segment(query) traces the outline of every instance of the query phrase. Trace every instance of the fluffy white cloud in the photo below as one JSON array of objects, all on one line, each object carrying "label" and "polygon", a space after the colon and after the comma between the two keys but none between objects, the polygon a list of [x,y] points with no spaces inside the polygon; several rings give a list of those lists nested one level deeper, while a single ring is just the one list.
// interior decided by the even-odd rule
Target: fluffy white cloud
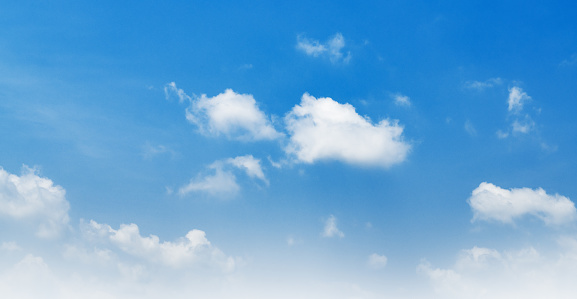
[{"label": "fluffy white cloud", "polygon": [[186,117],[188,121],[196,125],[201,133],[206,135],[215,136],[223,135],[231,139],[235,139],[244,141],[271,140],[282,137],[282,134],[276,131],[268,117],[259,108],[253,96],[249,94],[239,94],[230,89],[226,89],[224,93],[219,94],[213,97],[207,97],[204,93],[199,97],[191,97],[187,95],[172,82],[165,86],[165,92],[168,97],[174,94],[181,102],[186,101],[191,104],[186,110]]},{"label": "fluffy white cloud", "polygon": [[325,222],[324,231],[323,229],[322,236],[325,237],[329,237],[327,238],[333,237],[337,237],[342,238],[345,236],[343,232],[338,229],[337,224],[337,220],[335,216],[334,215],[330,215],[330,216]]},{"label": "fluffy white cloud", "polygon": [[402,136],[403,128],[395,121],[383,120],[376,125],[372,124],[368,118],[360,116],[351,104],[341,104],[329,98],[321,98],[317,99],[310,95],[305,93],[302,98],[300,105],[296,105],[285,118],[286,125],[290,135],[290,142],[284,151],[295,156],[298,161],[309,163],[313,163],[319,160],[339,160],[347,163],[361,165],[387,167],[404,161],[410,148],[409,144],[404,141]]},{"label": "fluffy white cloud", "polygon": [[509,88],[508,107],[508,111],[511,112],[516,113],[520,112],[523,108],[524,103],[530,100],[532,98],[526,94],[520,87],[515,86],[511,88]]},{"label": "fluffy white cloud", "polygon": [[260,164],[260,159],[256,159],[251,154],[223,160],[216,161],[209,166],[215,173],[211,175],[201,176],[191,179],[189,183],[181,187],[178,191],[180,195],[185,195],[191,192],[205,192],[213,196],[220,197],[230,197],[235,195],[239,192],[240,188],[236,180],[236,176],[230,168],[243,170],[250,178],[258,178],[268,185],[268,180],[265,175]]},{"label": "fluffy white cloud", "polygon": [[525,215],[532,215],[539,218],[549,225],[556,225],[565,224],[574,221],[576,217],[576,210],[573,202],[568,198],[558,194],[550,195],[540,188],[535,190],[527,188],[514,188],[509,190],[501,188],[490,183],[483,182],[472,192],[472,196],[467,200],[474,214],[472,221],[483,220],[493,220],[505,223],[513,223],[515,219],[519,218]]},{"label": "fluffy white cloud", "polygon": [[297,44],[296,48],[310,56],[317,57],[321,56],[325,56],[329,58],[331,62],[336,63],[340,62],[347,63],[350,61],[351,56],[349,51],[346,55],[341,51],[345,46],[345,41],[343,36],[341,33],[337,33],[325,43],[322,43],[317,40],[307,38],[300,36],[297,37]]},{"label": "fluffy white cloud", "polygon": [[368,266],[374,269],[381,269],[385,267],[388,261],[388,259],[385,255],[381,255],[374,253],[370,255],[368,259]]},{"label": "fluffy white cloud", "polygon": [[213,265],[218,265],[223,271],[232,271],[235,267],[235,262],[234,258],[225,256],[218,248],[213,247],[207,239],[204,231],[195,229],[188,232],[185,237],[173,242],[166,241],[160,242],[159,237],[154,235],[146,237],[141,236],[137,224],[122,224],[118,230],[112,229],[109,225],[100,224],[92,220],[83,227],[84,232],[91,237],[97,236],[106,238],[123,251],[131,255],[144,259],[149,262],[156,263],[175,268],[187,267],[199,263],[209,263]]},{"label": "fluffy white cloud", "polygon": [[403,106],[407,107],[411,106],[411,102],[409,97],[408,96],[397,93],[392,96],[395,104],[398,106]]},{"label": "fluffy white cloud", "polygon": [[31,222],[38,226],[36,234],[40,237],[56,237],[68,223],[69,219],[68,212],[69,208],[69,204],[65,197],[65,190],[60,186],[56,185],[49,179],[38,176],[33,169],[24,167],[21,176],[11,174],[0,167],[0,216],[5,216],[22,221]]},{"label": "fluffy white cloud", "polygon": [[485,90],[485,89],[493,87],[497,85],[501,85],[502,83],[502,79],[497,77],[498,78],[491,78],[485,81],[467,81],[464,85],[465,88],[470,89],[481,91]]}]

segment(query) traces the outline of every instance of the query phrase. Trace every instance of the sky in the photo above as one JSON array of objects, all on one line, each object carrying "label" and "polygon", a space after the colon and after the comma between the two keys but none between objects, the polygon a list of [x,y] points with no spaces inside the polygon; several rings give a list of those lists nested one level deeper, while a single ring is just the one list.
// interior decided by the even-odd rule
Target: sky
[{"label": "sky", "polygon": [[40,2],[3,0],[0,4],[0,298],[360,298],[575,298],[577,294],[577,183],[577,103],[577,4],[570,1],[368,1],[354,3],[319,1],[276,3],[261,1],[156,1]]}]

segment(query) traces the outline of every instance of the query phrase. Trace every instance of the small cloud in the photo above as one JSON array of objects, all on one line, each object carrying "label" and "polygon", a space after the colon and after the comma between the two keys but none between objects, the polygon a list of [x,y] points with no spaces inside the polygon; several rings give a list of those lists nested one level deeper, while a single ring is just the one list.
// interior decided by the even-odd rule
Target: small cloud
[{"label": "small cloud", "polygon": [[374,269],[381,269],[385,267],[387,263],[388,259],[385,255],[381,255],[374,253],[368,257],[368,266]]},{"label": "small cloud", "polygon": [[560,64],[560,66],[567,67],[572,66],[576,64],[577,64],[577,53],[573,54],[572,54],[570,58],[563,60]]},{"label": "small cloud", "polygon": [[466,120],[465,125],[464,123],[464,128],[467,133],[472,136],[476,136],[477,134],[477,132],[475,128],[470,120]]},{"label": "small cloud", "polygon": [[508,137],[509,135],[509,133],[508,132],[504,132],[500,130],[497,130],[496,134],[499,139],[504,139]]},{"label": "small cloud", "polygon": [[523,109],[523,105],[532,98],[526,94],[520,87],[515,86],[509,89],[508,106],[508,110],[509,112],[518,113]]},{"label": "small cloud", "polygon": [[251,64],[244,64],[238,68],[240,69],[238,70],[249,70],[253,68],[253,65]]},{"label": "small cloud", "polygon": [[252,178],[256,177],[264,182],[268,185],[269,183],[267,179],[264,174],[260,164],[260,160],[255,158],[251,155],[247,155],[243,156],[240,156],[233,158],[228,159],[226,162],[240,169],[245,170],[248,176]]},{"label": "small cloud", "polygon": [[394,103],[398,106],[410,107],[411,106],[411,102],[409,97],[405,95],[398,93],[394,94],[392,96]]},{"label": "small cloud", "polygon": [[[209,174],[191,179],[189,183],[179,188],[178,193],[182,196],[192,192],[202,192],[207,193],[212,196],[224,198],[234,197],[240,191],[240,187],[236,181],[236,176],[232,171],[234,168],[242,170],[251,178],[258,178],[268,185],[268,180],[265,176],[260,164],[260,160],[255,158],[251,155],[246,155],[228,159],[215,161],[208,168],[214,171],[214,174]],[[167,189],[170,193],[173,189]]]},{"label": "small cloud", "polygon": [[142,155],[144,159],[151,159],[156,156],[164,154],[168,154],[172,156],[172,157],[176,156],[176,152],[164,145],[158,144],[160,145],[153,145],[148,142],[143,146],[142,153]]},{"label": "small cloud", "polygon": [[17,251],[21,250],[21,248],[16,242],[12,241],[8,242],[4,242],[1,244],[0,245],[0,250],[5,251]]},{"label": "small cloud", "polygon": [[186,110],[186,119],[191,123],[197,126],[201,134],[215,137],[223,135],[230,139],[245,141],[272,140],[282,137],[283,135],[275,130],[269,118],[260,110],[256,101],[252,95],[248,94],[240,94],[235,92],[231,89],[226,89],[224,93],[219,94],[213,97],[207,97],[204,93],[199,97],[195,96],[193,97],[186,95],[182,89],[178,89],[175,83],[171,82],[165,86],[165,91],[166,97],[176,96],[180,102],[189,102],[190,106]]},{"label": "small cloud", "polygon": [[296,48],[301,51],[310,56],[315,57],[328,57],[332,63],[348,63],[351,58],[350,52],[347,52],[346,55],[341,51],[345,46],[345,41],[343,36],[341,33],[337,33],[337,34],[326,42],[322,43],[317,40],[307,38],[301,36],[297,36],[297,44]]},{"label": "small cloud", "polygon": [[334,215],[330,215],[330,217],[326,220],[323,232],[322,231],[322,236],[327,238],[336,237],[342,238],[345,236],[344,233],[337,228],[337,220],[335,216]]},{"label": "small cloud", "polygon": [[464,87],[468,89],[473,89],[478,91],[482,91],[486,89],[491,88],[498,85],[501,85],[503,81],[502,79],[497,77],[498,78],[491,78],[485,81],[469,81],[465,82]]}]

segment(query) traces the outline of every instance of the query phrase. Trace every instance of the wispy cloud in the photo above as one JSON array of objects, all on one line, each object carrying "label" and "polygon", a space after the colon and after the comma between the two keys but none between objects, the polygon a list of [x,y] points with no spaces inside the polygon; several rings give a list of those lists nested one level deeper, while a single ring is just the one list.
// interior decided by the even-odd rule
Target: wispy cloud
[{"label": "wispy cloud", "polygon": [[343,53],[343,49],[345,46],[345,39],[341,33],[337,33],[337,34],[324,43],[319,42],[318,40],[306,38],[301,35],[297,36],[297,43],[296,48],[301,51],[310,56],[315,57],[326,57],[333,63],[348,63],[351,58],[351,52]]},{"label": "wispy cloud", "polygon": [[201,192],[206,193],[212,196],[224,198],[234,197],[240,191],[240,187],[237,182],[236,177],[231,168],[243,170],[249,177],[259,179],[268,185],[268,180],[265,176],[260,163],[260,160],[255,158],[251,155],[246,155],[217,161],[211,164],[208,168],[213,171],[213,174],[201,175],[191,179],[189,183],[179,188],[178,192],[181,196],[186,195],[192,192]]},{"label": "wispy cloud", "polygon": [[504,82],[501,78],[497,77],[498,78],[491,78],[484,81],[469,81],[465,82],[464,87],[468,89],[474,89],[472,90],[482,91],[486,89],[491,88],[495,86],[500,85]]},{"label": "wispy cloud", "polygon": [[392,96],[394,103],[398,106],[410,107],[412,104],[409,97],[405,95],[398,93],[394,94]]},{"label": "wispy cloud", "polygon": [[388,259],[385,255],[380,255],[376,253],[374,253],[368,256],[368,266],[374,269],[381,269],[385,267],[387,265]]},{"label": "wispy cloud", "polygon": [[337,237],[342,238],[345,236],[343,232],[338,229],[337,224],[337,220],[335,216],[334,215],[330,215],[328,219],[325,222],[324,231],[323,229],[322,236],[325,237],[329,238],[333,237]]}]

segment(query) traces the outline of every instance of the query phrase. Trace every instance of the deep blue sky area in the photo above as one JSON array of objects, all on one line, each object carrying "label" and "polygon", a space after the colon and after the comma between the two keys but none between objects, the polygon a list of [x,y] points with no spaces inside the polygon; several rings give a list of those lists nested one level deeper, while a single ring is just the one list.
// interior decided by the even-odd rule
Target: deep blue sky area
[{"label": "deep blue sky area", "polygon": [[41,1],[1,1],[0,6],[0,298],[26,298],[236,298],[575,298],[577,289],[572,282],[577,278],[576,181],[577,154],[577,4],[568,1],[316,1],[279,3],[263,1]]}]

